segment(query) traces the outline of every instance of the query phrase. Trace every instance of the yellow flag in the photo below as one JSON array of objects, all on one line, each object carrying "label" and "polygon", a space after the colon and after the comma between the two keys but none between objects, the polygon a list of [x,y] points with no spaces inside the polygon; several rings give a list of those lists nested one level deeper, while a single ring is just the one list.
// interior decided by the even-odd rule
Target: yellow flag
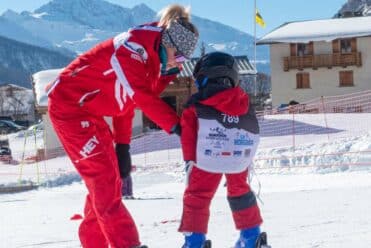
[{"label": "yellow flag", "polygon": [[258,23],[261,27],[265,27],[266,26],[265,22],[260,14],[256,8],[256,12],[255,19],[256,23]]}]

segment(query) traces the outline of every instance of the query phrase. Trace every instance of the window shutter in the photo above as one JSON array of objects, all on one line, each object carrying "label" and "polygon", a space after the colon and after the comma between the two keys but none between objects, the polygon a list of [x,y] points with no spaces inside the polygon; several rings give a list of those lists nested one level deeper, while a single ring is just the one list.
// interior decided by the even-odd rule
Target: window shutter
[{"label": "window shutter", "polygon": [[352,38],[351,41],[351,50],[352,52],[356,52],[357,50],[357,43],[356,38]]},{"label": "window shutter", "polygon": [[297,47],[295,43],[290,43],[290,56],[297,56],[296,50],[296,46]]},{"label": "window shutter", "polygon": [[303,86],[302,88],[309,88],[309,83],[310,85],[309,78],[309,73],[304,73],[303,76],[303,84],[302,82]]},{"label": "window shutter", "polygon": [[332,44],[333,53],[339,53],[339,40],[334,40],[333,39]]},{"label": "window shutter", "polygon": [[309,73],[305,72],[306,73],[297,73],[296,76],[296,88],[299,89],[310,88],[310,82]]},{"label": "window shutter", "polygon": [[299,74],[296,74],[296,88],[298,89],[302,88],[302,80],[303,82],[302,78],[302,74],[301,73],[297,73]]},{"label": "window shutter", "polygon": [[314,53],[314,49],[313,42],[309,42],[308,47],[308,52],[309,54],[307,55],[313,55]]},{"label": "window shutter", "polygon": [[338,86],[353,86],[354,84],[353,71],[340,71],[339,74],[339,81],[340,85]]}]

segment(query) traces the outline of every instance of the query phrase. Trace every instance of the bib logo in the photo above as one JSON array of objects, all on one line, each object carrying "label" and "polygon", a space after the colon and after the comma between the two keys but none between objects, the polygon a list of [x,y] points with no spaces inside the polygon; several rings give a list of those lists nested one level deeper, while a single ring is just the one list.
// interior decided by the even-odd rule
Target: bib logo
[{"label": "bib logo", "polygon": [[212,150],[208,149],[207,148],[204,152],[204,155],[207,156],[211,156],[212,154]]},{"label": "bib logo", "polygon": [[206,137],[206,141],[207,139],[209,143],[212,148],[215,148],[220,149],[224,147],[226,142],[230,141],[226,133],[226,129],[218,127],[212,127],[214,128],[210,128],[208,133]]},{"label": "bib logo", "polygon": [[233,151],[233,156],[237,157],[241,157],[242,155],[242,151]]},{"label": "bib logo", "polygon": [[254,143],[255,142],[251,139],[249,137],[247,133],[243,134],[237,133],[237,139],[234,139],[234,145],[248,146],[252,146]]}]

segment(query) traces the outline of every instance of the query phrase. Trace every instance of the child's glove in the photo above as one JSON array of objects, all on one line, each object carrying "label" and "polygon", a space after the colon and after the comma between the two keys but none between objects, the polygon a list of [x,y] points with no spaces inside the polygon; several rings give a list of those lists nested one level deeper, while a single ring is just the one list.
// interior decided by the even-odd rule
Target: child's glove
[{"label": "child's glove", "polygon": [[130,147],[130,145],[128,144],[116,144],[116,148],[115,148],[118,161],[118,164],[121,178],[125,178],[130,175],[130,174],[132,167],[131,156],[129,151]]},{"label": "child's glove", "polygon": [[179,123],[177,123],[177,124],[173,126],[170,132],[172,134],[174,133],[178,135],[179,136],[181,136],[181,127]]},{"label": "child's glove", "polygon": [[185,161],[185,171],[186,173],[190,172],[190,171],[195,164],[195,162],[190,160],[191,161]]},{"label": "child's glove", "polygon": [[185,171],[186,175],[185,184],[188,185],[189,183],[190,178],[190,174],[192,170],[192,168],[195,164],[195,162],[193,161],[185,161]]}]

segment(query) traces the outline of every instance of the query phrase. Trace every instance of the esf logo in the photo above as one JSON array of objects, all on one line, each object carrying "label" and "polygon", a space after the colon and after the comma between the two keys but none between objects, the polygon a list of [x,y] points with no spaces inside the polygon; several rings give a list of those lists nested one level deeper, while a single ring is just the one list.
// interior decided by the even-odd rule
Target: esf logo
[{"label": "esf logo", "polygon": [[237,145],[252,146],[254,143],[255,142],[246,135],[239,135],[237,139],[234,140],[234,145]]},{"label": "esf logo", "polygon": [[226,129],[222,129],[222,128],[217,127],[215,128],[210,128],[210,132],[208,136],[211,138],[223,138],[227,137],[225,133],[226,131]]}]

